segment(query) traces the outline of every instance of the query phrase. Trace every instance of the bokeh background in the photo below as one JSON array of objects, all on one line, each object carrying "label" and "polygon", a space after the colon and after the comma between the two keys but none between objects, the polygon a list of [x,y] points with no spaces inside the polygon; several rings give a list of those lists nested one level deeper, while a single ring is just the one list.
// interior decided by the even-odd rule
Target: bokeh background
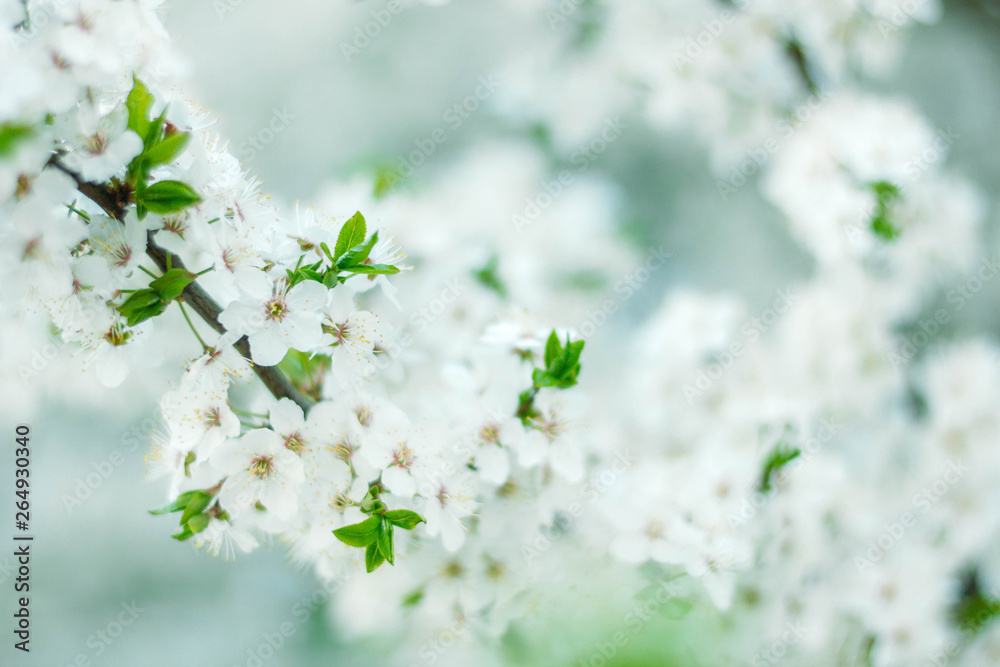
[{"label": "bokeh background", "polygon": [[[33,522],[32,601],[34,640],[29,665],[182,665],[196,667],[246,665],[283,623],[291,622],[295,632],[261,665],[379,665],[379,645],[346,645],[314,596],[318,584],[311,574],[289,567],[284,548],[262,549],[228,564],[170,539],[171,521],[146,514],[164,500],[162,484],[144,482],[144,458],[164,374],[135,375],[105,400],[68,404],[62,392],[0,406],[0,434],[12,441],[15,423],[32,425]],[[442,113],[527,44],[552,38],[552,28],[537,14],[512,11],[514,5],[457,1],[443,6],[408,3],[371,43],[348,61],[341,48],[384,2],[174,2],[165,15],[166,25],[191,66],[187,93],[219,117],[218,127],[238,156],[280,202],[310,201],[327,183],[374,172],[406,152],[440,122]],[[688,134],[648,130],[639,118],[625,118],[632,128],[591,167],[622,190],[622,230],[671,249],[673,260],[621,317],[637,320],[673,285],[738,292],[753,306],[769,299],[777,287],[811,271],[811,261],[791,240],[778,213],[750,186],[723,202],[718,198],[706,148]],[[1000,108],[1000,13],[986,4],[950,1],[939,24],[910,28],[902,66],[889,81],[870,82],[871,89],[910,97],[936,127],[952,127],[959,136],[949,154],[949,167],[974,182],[989,199],[986,244],[996,247],[999,170],[996,109]],[[406,186],[417,188],[435,181],[462,152],[477,143],[536,136],[532,128],[513,124],[487,105],[451,134]],[[545,632],[523,628],[507,641],[513,660],[530,653],[548,664],[572,664],[573,648],[602,635],[602,623],[621,623],[595,612],[588,626],[558,627],[544,653]],[[951,325],[958,331],[1000,335],[1000,286],[990,283],[973,308],[965,309]],[[13,557],[3,547],[0,564],[4,616],[9,619]],[[257,151],[248,145],[279,111],[288,125]],[[663,664],[636,641],[618,664]],[[137,609],[135,620],[107,643],[99,633],[115,634],[124,603]],[[662,647],[667,629],[654,622],[643,633]],[[2,493],[0,514],[13,516],[11,493]],[[3,488],[9,488],[11,456],[3,456]],[[40,374],[66,373],[66,365],[44,365]],[[11,641],[2,642],[0,664],[9,664]],[[45,378],[73,386],[78,377]]]}]

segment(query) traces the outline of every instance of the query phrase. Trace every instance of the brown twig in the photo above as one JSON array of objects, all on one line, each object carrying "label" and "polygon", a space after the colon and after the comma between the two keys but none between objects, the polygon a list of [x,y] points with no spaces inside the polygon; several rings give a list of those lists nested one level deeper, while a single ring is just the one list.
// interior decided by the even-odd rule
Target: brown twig
[{"label": "brown twig", "polygon": [[[118,195],[110,186],[86,181],[59,161],[56,154],[47,163],[74,179],[78,190],[99,206],[111,217],[124,223],[125,207]],[[307,413],[314,403],[295,388],[286,376],[275,367],[253,365],[253,370],[275,398],[290,398]],[[211,327],[220,334],[226,331],[219,319],[222,309],[195,280],[186,286],[180,298],[186,303]],[[169,263],[169,267],[184,269],[183,262],[178,256],[163,249],[154,242],[152,231],[147,235],[147,254],[162,271],[166,271]],[[244,335],[233,346],[245,358],[250,359],[249,340]]]}]

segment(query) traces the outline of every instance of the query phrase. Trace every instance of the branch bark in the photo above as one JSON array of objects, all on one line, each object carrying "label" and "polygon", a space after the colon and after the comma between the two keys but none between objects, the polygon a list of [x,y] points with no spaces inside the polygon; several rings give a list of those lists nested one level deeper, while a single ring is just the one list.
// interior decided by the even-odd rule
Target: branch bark
[{"label": "branch bark", "polygon": [[[124,222],[125,208],[116,194],[109,186],[86,181],[59,161],[55,154],[47,163],[74,179],[78,190],[99,206],[111,217]],[[282,372],[275,367],[253,365],[253,370],[275,398],[290,398],[307,413],[314,403],[297,389]],[[194,281],[185,288],[180,298],[186,303],[211,327],[220,334],[226,332],[219,319],[222,309],[203,288]],[[147,237],[147,254],[162,271],[166,271],[168,264],[173,268],[184,268],[182,260],[176,255],[167,251],[156,244],[151,231]],[[250,359],[249,340],[244,335],[233,346],[243,357]]]}]

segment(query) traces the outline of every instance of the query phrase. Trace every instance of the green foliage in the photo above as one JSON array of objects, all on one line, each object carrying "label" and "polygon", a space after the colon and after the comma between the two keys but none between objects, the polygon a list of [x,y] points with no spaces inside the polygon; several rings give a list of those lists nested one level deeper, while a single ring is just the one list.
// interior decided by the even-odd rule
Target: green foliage
[{"label": "green foliage", "polygon": [[288,279],[291,286],[306,280],[313,280],[331,288],[355,275],[390,275],[399,273],[398,267],[382,264],[373,264],[369,262],[370,252],[378,241],[378,232],[373,233],[366,241],[366,221],[360,212],[356,212],[342,227],[332,253],[327,243],[321,243],[320,248],[326,256],[330,266],[324,266],[324,260],[304,265],[305,256],[301,257],[294,270],[287,270]]},{"label": "green foliage", "polygon": [[31,125],[7,122],[0,125],[0,159],[13,153],[18,144],[24,140],[30,138],[34,133],[34,129]]},{"label": "green foliage", "polygon": [[539,414],[534,406],[534,400],[541,389],[547,387],[566,389],[576,385],[581,366],[579,360],[585,344],[583,340],[571,342],[568,335],[564,346],[560,340],[554,329],[547,340],[544,355],[544,368],[534,368],[532,375],[532,387],[519,395],[516,415],[526,426]]},{"label": "green foliage", "polygon": [[137,190],[135,196],[137,204],[147,211],[159,214],[169,214],[179,212],[190,206],[200,202],[201,198],[194,189],[181,181],[171,180],[163,180],[148,187]]},{"label": "green foliage", "polygon": [[565,347],[561,343],[554,329],[547,340],[544,359],[545,369],[534,369],[532,376],[534,388],[553,387],[565,389],[576,385],[581,366],[579,359],[585,344],[582,340],[571,342],[567,336]]},{"label": "green foliage", "polygon": [[180,520],[181,531],[171,536],[175,539],[183,541],[203,531],[208,525],[210,521],[210,516],[204,512],[211,505],[214,495],[214,490],[194,490],[179,495],[173,502],[163,507],[149,511],[154,515],[159,515],[177,512],[182,512]]},{"label": "green foliage", "polygon": [[779,442],[769,454],[765,460],[760,480],[758,486],[759,491],[763,493],[769,492],[773,486],[773,476],[777,473],[787,464],[798,457],[802,453],[799,448],[786,446],[783,442]]},{"label": "green foliage", "polygon": [[150,119],[153,98],[147,87],[137,78],[133,77],[133,87],[126,101],[128,113],[128,128],[136,132],[143,141],[143,151],[129,163],[127,170],[127,182],[135,189],[134,197],[139,218],[143,219],[148,212],[163,214],[175,213],[202,200],[190,186],[181,182],[168,180],[146,187],[152,169],[172,162],[182,154],[190,142],[191,134],[178,131],[166,122],[166,107],[156,119]]},{"label": "green foliage", "polygon": [[117,309],[126,319],[128,325],[133,326],[163,313],[169,303],[179,297],[186,286],[198,277],[193,273],[184,269],[171,269],[158,278],[151,282],[150,287],[137,290],[131,294]]},{"label": "green foliage", "polygon": [[899,230],[891,220],[892,207],[901,195],[900,188],[886,181],[878,181],[869,184],[876,197],[876,210],[870,222],[871,229],[877,236],[886,241],[895,240],[899,235]]},{"label": "green foliage", "polygon": [[165,310],[167,305],[154,289],[144,288],[133,292],[117,309],[126,319],[128,326],[134,326],[142,322],[162,314]]},{"label": "green foliage", "polygon": [[366,549],[365,558],[367,571],[372,572],[384,562],[388,561],[390,565],[394,564],[394,531],[396,527],[406,530],[411,530],[425,520],[418,514],[409,510],[387,510],[385,505],[379,498],[379,485],[373,485],[360,504],[362,512],[370,514],[368,518],[361,522],[339,528],[333,531],[334,536],[349,546]]},{"label": "green foliage", "polygon": [[484,267],[478,270],[472,272],[475,279],[483,285],[497,293],[502,298],[506,298],[508,293],[506,286],[499,274],[498,270],[499,264],[499,255],[493,254]]}]

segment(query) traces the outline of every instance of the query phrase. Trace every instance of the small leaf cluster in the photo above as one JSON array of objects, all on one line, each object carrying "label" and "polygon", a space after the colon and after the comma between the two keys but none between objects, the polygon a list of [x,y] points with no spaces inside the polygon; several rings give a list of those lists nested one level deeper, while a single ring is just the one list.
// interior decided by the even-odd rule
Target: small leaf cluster
[{"label": "small leaf cluster", "polygon": [[117,309],[126,319],[128,325],[133,326],[163,313],[169,303],[180,296],[187,285],[196,279],[197,275],[184,269],[170,269],[161,276],[152,281],[149,287],[137,290],[130,295]]},{"label": "small leaf cluster", "polygon": [[305,280],[313,280],[331,288],[357,274],[374,275],[382,274],[389,275],[399,273],[399,268],[392,265],[369,263],[370,252],[378,241],[378,231],[366,239],[367,231],[365,220],[361,212],[357,212],[343,225],[332,252],[326,243],[320,243],[320,247],[327,259],[307,265],[302,265],[302,257],[294,270],[287,270],[289,284],[294,285]]},{"label": "small leaf cluster", "polygon": [[891,220],[891,216],[893,205],[899,198],[901,194],[900,189],[895,185],[887,181],[879,181],[869,184],[876,197],[876,210],[870,222],[871,229],[876,235],[886,241],[895,240],[899,235],[899,230]]},{"label": "small leaf cluster", "polygon": [[333,534],[341,541],[349,546],[367,549],[365,555],[366,569],[369,573],[375,570],[384,562],[388,561],[390,565],[394,564],[394,529],[398,527],[409,531],[426,520],[418,514],[410,510],[388,510],[385,505],[379,498],[379,487],[375,484],[361,502],[361,511],[371,516],[363,521],[334,530]]},{"label": "small leaf cluster", "polygon": [[532,375],[532,387],[519,395],[519,405],[516,415],[526,425],[539,414],[533,404],[539,390],[546,387],[565,389],[575,386],[581,368],[580,357],[585,345],[583,340],[571,341],[567,334],[565,346],[560,340],[557,332],[553,330],[547,340],[544,355],[544,367],[534,369]]},{"label": "small leaf cluster", "polygon": [[499,258],[497,254],[493,254],[482,268],[472,272],[475,279],[484,286],[492,290],[499,296],[504,299],[508,296],[507,288],[499,273]]},{"label": "small leaf cluster", "polygon": [[763,493],[769,492],[773,487],[773,478],[783,467],[798,457],[802,453],[799,448],[789,446],[780,441],[768,455],[764,462],[760,480],[758,486],[758,490]]},{"label": "small leaf cluster", "polygon": [[147,186],[150,171],[159,166],[171,163],[184,152],[191,138],[191,133],[178,131],[166,121],[166,106],[157,118],[151,118],[153,97],[146,86],[137,78],[133,78],[133,87],[126,100],[128,115],[128,128],[136,132],[143,140],[143,151],[131,161],[127,169],[126,181],[133,190],[133,198],[136,204],[138,217],[143,220],[147,213],[166,214],[176,213],[202,200],[195,190],[185,183],[175,180],[162,180]]},{"label": "small leaf cluster", "polygon": [[175,539],[183,541],[203,531],[209,525],[210,515],[204,511],[212,504],[213,494],[210,490],[194,490],[179,495],[174,501],[158,509],[150,510],[150,514],[159,515],[177,512],[182,512],[180,520],[181,531],[171,536]]}]

